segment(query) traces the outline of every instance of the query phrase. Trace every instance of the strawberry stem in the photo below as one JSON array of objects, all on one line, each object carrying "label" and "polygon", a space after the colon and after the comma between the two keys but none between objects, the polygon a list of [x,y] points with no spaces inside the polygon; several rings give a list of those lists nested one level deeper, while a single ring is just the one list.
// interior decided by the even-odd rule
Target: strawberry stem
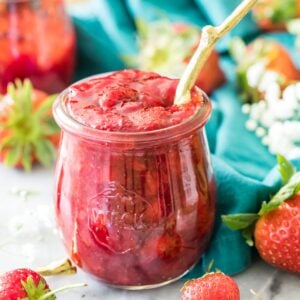
[{"label": "strawberry stem", "polygon": [[76,269],[76,268],[69,259],[61,261],[55,262],[54,262],[44,267],[37,269],[36,271],[43,276],[65,275],[75,274],[77,270]]},{"label": "strawberry stem", "polygon": [[83,287],[85,287],[88,285],[84,283],[79,283],[81,284],[76,284],[70,285],[56,289],[57,290],[53,290],[45,294],[37,300],[45,300],[50,298],[58,293],[71,289]]}]

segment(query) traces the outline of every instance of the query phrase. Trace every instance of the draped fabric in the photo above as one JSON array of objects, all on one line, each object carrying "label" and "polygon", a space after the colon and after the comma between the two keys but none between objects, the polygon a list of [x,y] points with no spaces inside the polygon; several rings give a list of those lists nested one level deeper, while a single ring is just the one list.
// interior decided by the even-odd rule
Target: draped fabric
[{"label": "draped fabric", "polygon": [[[230,38],[237,35],[249,41],[261,33],[249,14],[239,25],[218,44],[217,48],[222,55],[222,65],[227,77],[227,83],[217,90],[211,97],[214,107],[213,114],[206,128],[217,182],[217,198],[218,204],[216,224],[212,240],[209,246],[198,265],[188,276],[193,277],[201,275],[207,268],[209,263],[214,259],[214,267],[230,274],[241,272],[251,264],[253,257],[253,249],[247,246],[239,232],[231,231],[221,223],[220,214],[248,212],[257,212],[263,200],[268,200],[271,194],[275,192],[280,183],[279,176],[276,166],[276,159],[252,132],[248,132],[245,128],[246,117],[241,111],[241,104],[236,91],[234,65],[227,52],[227,46]],[[207,24],[217,25],[239,4],[241,0],[158,0],[82,0],[68,6],[68,10],[74,21],[78,38],[78,54],[77,79],[93,74],[125,68],[122,57],[128,54],[134,54],[137,50],[135,20],[139,18],[148,21],[164,18],[174,21],[190,23],[201,27]],[[294,38],[287,33],[265,34],[267,38],[280,40],[291,52],[296,62],[299,62],[299,55],[294,47]]]}]

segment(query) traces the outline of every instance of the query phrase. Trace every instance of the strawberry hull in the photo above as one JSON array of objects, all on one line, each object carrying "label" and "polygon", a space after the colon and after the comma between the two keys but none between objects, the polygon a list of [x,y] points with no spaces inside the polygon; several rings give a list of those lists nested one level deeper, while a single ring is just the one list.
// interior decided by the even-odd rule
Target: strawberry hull
[{"label": "strawberry hull", "polygon": [[[152,287],[169,282],[181,276],[198,261],[206,246],[212,231],[215,212],[214,181],[203,127],[210,113],[210,105],[207,98],[197,88],[193,92],[193,103],[185,107],[174,107],[171,100],[174,95],[177,81],[162,77],[153,73],[134,71],[117,71],[113,76],[97,77],[75,84],[76,94],[67,90],[56,103],[54,110],[57,121],[63,129],[61,144],[56,170],[56,211],[58,224],[63,234],[65,245],[71,257],[81,268],[107,284],[130,289]],[[127,90],[121,97],[114,91],[114,99],[104,98],[111,108],[103,112],[103,106],[93,103],[93,97],[96,93],[95,85],[104,86],[115,82],[127,87],[128,77],[138,92],[148,91],[147,97],[138,97],[131,91],[129,96],[134,98],[127,99]],[[79,106],[87,108],[85,101],[91,102],[99,117],[89,110],[87,119]],[[109,127],[106,116],[111,113],[123,120],[123,124],[115,123]],[[117,103],[116,99],[126,99],[126,104],[139,108],[124,112],[124,103]],[[149,119],[137,118],[146,111]],[[75,130],[74,125],[79,124],[79,120],[86,123]],[[111,130],[96,129],[98,126],[105,126]],[[151,98],[152,79],[155,83]],[[91,81],[94,90],[89,91]],[[99,97],[99,103],[103,103],[103,98]]]}]

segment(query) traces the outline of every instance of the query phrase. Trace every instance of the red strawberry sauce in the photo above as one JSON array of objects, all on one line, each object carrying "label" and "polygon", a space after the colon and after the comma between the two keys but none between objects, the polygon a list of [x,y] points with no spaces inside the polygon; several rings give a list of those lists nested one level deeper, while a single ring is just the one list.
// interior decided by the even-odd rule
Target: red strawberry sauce
[{"label": "red strawberry sauce", "polygon": [[214,189],[214,181],[203,127],[210,113],[211,107],[209,101],[197,87],[193,90],[191,103],[182,106],[172,105],[178,81],[152,73],[133,70],[125,70],[86,79],[71,86],[59,97],[54,107],[55,118],[63,130],[56,170],[56,211],[58,223],[63,235],[65,245],[71,257],[81,268],[102,281],[119,287],[132,288],[150,287],[167,283],[181,276],[197,262],[204,250],[212,231],[215,212]]},{"label": "red strawberry sauce", "polygon": [[35,88],[51,93],[62,91],[70,82],[74,70],[75,52],[75,35],[70,20],[64,12],[62,0],[29,0],[15,1],[16,0],[0,3],[0,93],[6,93],[6,88],[8,83],[17,79],[23,79],[27,78],[31,79]]}]

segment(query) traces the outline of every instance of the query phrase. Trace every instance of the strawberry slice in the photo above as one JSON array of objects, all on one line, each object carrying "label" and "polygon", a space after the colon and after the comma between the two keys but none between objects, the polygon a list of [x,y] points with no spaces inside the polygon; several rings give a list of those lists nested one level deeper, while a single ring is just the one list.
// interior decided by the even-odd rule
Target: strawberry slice
[{"label": "strawberry slice", "polygon": [[33,163],[38,162],[48,167],[53,161],[55,157],[55,149],[58,144],[60,131],[52,116],[51,110],[55,95],[49,96],[45,93],[38,90],[34,90],[29,80],[25,80],[22,84],[21,80],[16,80],[15,84],[8,84],[8,93],[0,99],[0,160],[10,167],[19,167],[23,168],[27,171],[31,169]]}]

